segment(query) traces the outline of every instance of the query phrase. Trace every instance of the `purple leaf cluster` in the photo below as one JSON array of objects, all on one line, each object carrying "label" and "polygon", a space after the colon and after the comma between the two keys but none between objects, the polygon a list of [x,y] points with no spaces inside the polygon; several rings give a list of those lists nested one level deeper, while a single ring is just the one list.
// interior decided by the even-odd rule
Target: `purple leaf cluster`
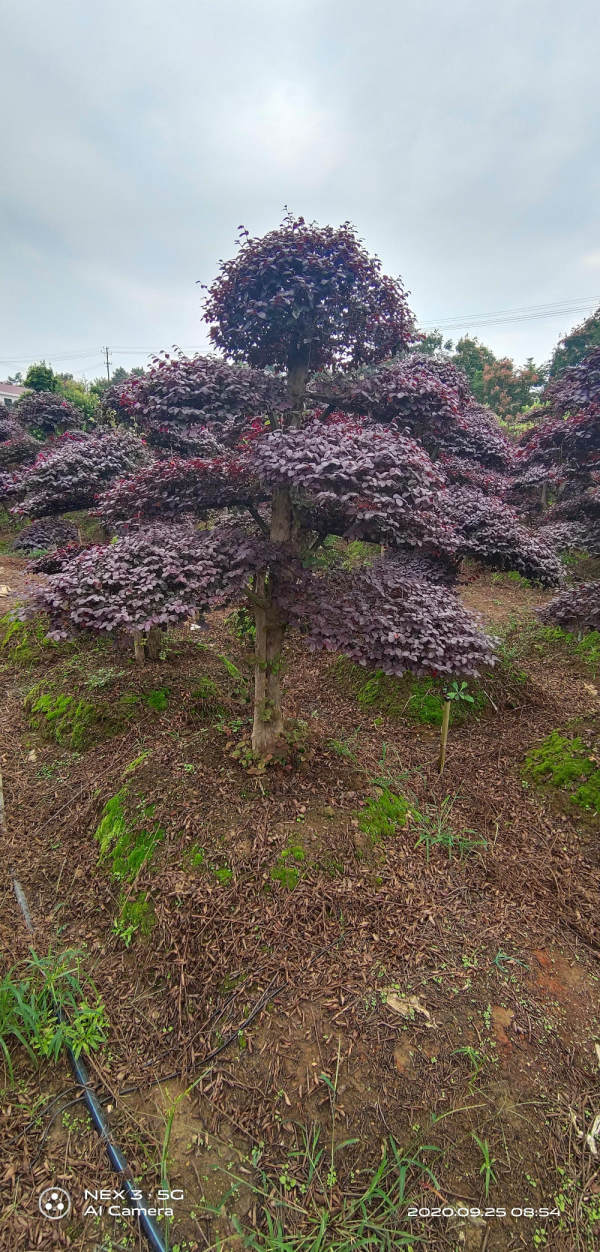
[{"label": "purple leaf cluster", "polygon": [[443,453],[438,456],[436,464],[443,472],[448,483],[453,486],[462,486],[473,487],[487,495],[502,499],[513,484],[512,479],[500,470],[494,469],[478,461]]},{"label": "purple leaf cluster", "polygon": [[228,453],[216,459],[193,458],[151,462],[132,476],[117,480],[99,498],[97,512],[106,526],[115,528],[124,523],[133,523],[148,519],[177,519],[187,513],[200,516],[210,510],[241,504],[257,499],[257,487],[252,481],[244,458]]},{"label": "purple leaf cluster", "polygon": [[414,440],[377,426],[353,423],[347,420],[325,422],[316,420],[301,429],[273,432],[256,440],[248,456],[259,483],[271,487],[290,486],[309,517],[313,512],[315,529],[323,531],[319,516],[324,516],[331,529],[348,537],[376,539],[419,546],[426,544],[449,550],[455,546],[452,530],[438,509],[437,502],[444,480],[421,445]]},{"label": "purple leaf cluster", "polygon": [[71,542],[63,546],[43,554],[30,562],[27,567],[28,572],[35,573],[53,574],[60,571],[75,557],[88,550],[88,545]]},{"label": "purple leaf cluster", "polygon": [[444,509],[459,534],[459,552],[461,556],[470,557],[501,570],[515,570],[523,576],[543,585],[559,585],[563,577],[562,567],[555,551],[536,534],[525,527],[514,510],[502,500],[496,500],[473,488],[465,487],[448,488],[444,496]]},{"label": "purple leaf cluster", "polygon": [[197,611],[227,602],[240,594],[248,579],[264,559],[263,543],[239,527],[225,525],[203,533],[188,525],[158,525],[122,537],[106,545],[89,547],[70,560],[41,587],[33,591],[26,612],[41,611],[49,617],[49,638],[62,639],[84,630],[105,633],[147,631],[153,626],[166,626],[187,620]]},{"label": "purple leaf cluster", "polygon": [[15,405],[13,411],[20,424],[29,430],[41,432],[45,437],[80,427],[82,417],[82,412],[57,392],[38,391],[30,391],[21,396]]},{"label": "purple leaf cluster", "polygon": [[11,411],[9,416],[4,417],[0,409],[0,471],[9,471],[34,460],[40,450],[40,443],[29,434],[14,418]]},{"label": "purple leaf cluster", "polygon": [[358,365],[381,360],[405,348],[415,337],[413,320],[401,281],[382,274],[380,261],[368,254],[349,221],[337,228],[323,227],[288,214],[278,228],[257,239],[242,231],[238,252],[232,260],[221,263],[217,278],[207,290],[204,319],[211,324],[210,340],[230,358],[254,366],[287,369],[301,362],[312,374],[324,367]]},{"label": "purple leaf cluster", "polygon": [[286,406],[284,382],[275,375],[232,364],[211,356],[166,355],[155,359],[152,367],[142,376],[133,376],[107,390],[101,399],[104,413],[116,412],[121,424],[133,426],[144,434],[150,446],[187,455],[209,455],[209,438],[216,440],[218,446],[233,446],[237,441],[242,427],[248,418],[278,411]]},{"label": "purple leaf cluster", "polygon": [[508,471],[514,459],[513,448],[490,409],[472,402],[464,375],[449,362],[411,353],[359,374],[315,380],[312,389],[314,396],[343,411],[367,415],[379,422],[390,424],[417,437],[434,457],[442,454],[475,460],[490,468]]},{"label": "purple leaf cluster", "polygon": [[592,631],[600,631],[600,581],[583,583],[565,589],[538,612],[538,616],[543,623],[557,625],[570,630],[574,628]]},{"label": "purple leaf cluster", "polygon": [[443,429],[439,443],[440,450],[451,456],[480,463],[487,469],[510,473],[515,461],[514,447],[505,435],[492,411],[484,406],[471,403],[462,410],[457,420]]},{"label": "purple leaf cluster", "polygon": [[80,432],[64,435],[39,454],[34,464],[22,473],[19,484],[21,497],[13,512],[32,517],[38,517],[91,507],[103,487],[114,479],[131,471],[145,459],[146,453],[142,442],[130,432],[114,431],[89,437]]},{"label": "purple leaf cluster", "polygon": [[408,572],[404,559],[383,559],[352,573],[335,572],[326,578],[314,576],[297,593],[289,608],[292,618],[306,627],[309,647],[345,654],[360,665],[381,670],[386,674],[400,676],[407,672],[420,675],[475,675],[494,662],[494,641],[487,637],[453,592],[448,587]]},{"label": "purple leaf cluster", "polygon": [[[594,546],[594,537],[590,531],[590,527],[584,523],[575,521],[550,521],[540,526],[537,533],[542,542],[551,546],[560,554],[575,551],[588,552],[591,556],[596,554],[591,550]],[[600,556],[600,547],[598,552]]]},{"label": "purple leaf cluster", "polygon": [[315,399],[335,407],[343,412],[366,415],[381,423],[396,422],[400,428],[418,426],[420,439],[429,428],[436,433],[458,419],[463,406],[458,377],[456,387],[451,386],[432,369],[430,361],[410,354],[381,364],[358,374],[338,375],[316,378],[309,392]]},{"label": "purple leaf cluster", "polygon": [[0,508],[7,507],[11,504],[18,493],[18,476],[14,473],[6,472],[0,468]]},{"label": "purple leaf cluster", "polygon": [[568,367],[558,376],[550,381],[544,393],[544,402],[549,405],[553,413],[558,416],[587,413],[598,420],[600,413],[600,344],[590,350],[578,364]]},{"label": "purple leaf cluster", "polygon": [[63,519],[52,517],[43,517],[26,526],[19,534],[12,545],[15,551],[30,552],[36,550],[50,550],[60,548],[77,539],[77,528],[71,523]]}]

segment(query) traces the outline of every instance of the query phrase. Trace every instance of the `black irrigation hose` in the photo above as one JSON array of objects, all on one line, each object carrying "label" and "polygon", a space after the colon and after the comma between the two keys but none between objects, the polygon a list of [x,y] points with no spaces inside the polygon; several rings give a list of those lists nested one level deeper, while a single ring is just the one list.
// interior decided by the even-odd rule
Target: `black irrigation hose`
[{"label": "black irrigation hose", "polygon": [[[104,1144],[111,1165],[115,1172],[121,1175],[122,1185],[132,1203],[133,1207],[139,1210],[138,1217],[139,1224],[153,1252],[168,1252],[161,1232],[148,1212],[148,1203],[127,1175],[131,1175],[131,1171],[122,1153],[113,1140],[100,1103],[90,1085],[89,1073],[83,1061],[75,1056],[71,1048],[65,1044],[70,1065],[77,1083],[81,1086],[82,1097],[97,1131]],[[14,892],[28,932],[33,936],[34,926],[25,894],[12,866],[11,875]],[[2,773],[0,768],[0,835],[7,836],[2,779]],[[54,1006],[58,1018],[62,1023],[68,1020],[55,999]]]},{"label": "black irrigation hose", "polygon": [[[75,1078],[82,1090],[82,1098],[90,1114],[91,1120],[104,1144],[109,1160],[114,1171],[122,1176],[122,1185],[132,1203],[133,1207],[139,1209],[138,1218],[140,1226],[153,1252],[167,1252],[161,1232],[147,1210],[149,1206],[147,1201],[127,1175],[132,1173],[124,1156],[113,1140],[100,1103],[91,1086],[89,1074],[81,1058],[77,1058],[71,1048],[65,1044],[69,1062]],[[14,891],[28,931],[33,935],[34,928],[26,897],[13,869],[11,873]],[[62,1022],[68,1021],[59,1004],[54,1000],[54,1006],[58,1019]]]}]

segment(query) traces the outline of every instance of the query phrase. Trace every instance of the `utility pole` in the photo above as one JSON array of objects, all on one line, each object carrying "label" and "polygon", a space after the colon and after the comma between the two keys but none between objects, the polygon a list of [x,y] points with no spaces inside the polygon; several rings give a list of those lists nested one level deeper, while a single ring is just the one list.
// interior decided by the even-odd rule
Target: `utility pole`
[{"label": "utility pole", "polygon": [[102,349],[102,350],[105,355],[106,359],[106,365],[107,379],[110,383],[110,370],[109,351],[109,347],[107,346]]}]

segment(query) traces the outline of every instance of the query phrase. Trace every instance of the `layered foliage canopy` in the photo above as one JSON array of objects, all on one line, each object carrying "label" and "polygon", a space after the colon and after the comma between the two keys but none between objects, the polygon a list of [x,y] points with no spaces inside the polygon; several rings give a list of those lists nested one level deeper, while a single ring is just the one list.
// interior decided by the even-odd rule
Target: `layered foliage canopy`
[{"label": "layered foliage canopy", "polygon": [[380,261],[367,253],[349,221],[337,228],[321,227],[288,213],[280,227],[256,239],[241,227],[238,253],[232,260],[221,262],[218,277],[208,289],[204,311],[213,344],[231,358],[257,367],[286,369],[301,361],[313,373],[321,369],[380,361],[405,348],[414,339],[414,322],[401,281],[382,274]]},{"label": "layered foliage canopy", "polygon": [[[475,401],[464,373],[446,358],[407,351],[416,335],[401,280],[387,278],[348,224],[325,229],[288,214],[281,226],[260,240],[243,233],[237,255],[223,265],[205,300],[212,341],[228,357],[162,355],[143,376],[129,378],[103,393],[104,434],[63,436],[21,476],[19,510],[33,517],[93,504],[113,540],[85,550],[59,550],[46,586],[36,592],[35,604],[47,614],[55,637],[79,630],[147,632],[244,596],[256,619],[256,719],[278,726],[280,643],[287,625],[297,625],[310,647],[345,652],[358,662],[394,674],[473,674],[493,660],[493,645],[459,601],[453,586],[463,555],[549,583],[561,581],[561,566],[551,547],[527,530],[502,498],[514,461],[513,449],[491,411]],[[321,568],[314,558],[321,542],[333,535],[385,545],[385,556],[355,571]]]},{"label": "layered foliage canopy", "polygon": [[32,466],[21,475],[15,487],[20,497],[15,512],[33,518],[92,507],[102,487],[116,477],[132,470],[145,459],[144,446],[138,438],[130,433],[112,432],[96,436],[88,436],[79,431],[62,436],[40,452]]}]

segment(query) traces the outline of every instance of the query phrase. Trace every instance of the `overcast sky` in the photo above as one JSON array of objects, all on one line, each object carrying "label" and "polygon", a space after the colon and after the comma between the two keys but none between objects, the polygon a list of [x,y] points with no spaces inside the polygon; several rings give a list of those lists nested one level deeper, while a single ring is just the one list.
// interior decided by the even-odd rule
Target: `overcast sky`
[{"label": "overcast sky", "polygon": [[[189,350],[206,346],[198,281],[211,281],[220,258],[232,255],[239,223],[260,234],[280,222],[284,207],[332,225],[349,217],[389,273],[402,275],[421,325],[463,319],[448,335],[467,330],[517,360],[547,358],[558,336],[600,303],[599,3],[590,0],[293,0],[3,0],[0,92],[4,134],[0,177],[1,317],[0,378],[43,356],[59,368],[92,378],[101,372],[100,346],[111,345],[113,366],[141,363],[154,350],[177,344]],[[485,326],[482,315],[558,303],[569,309],[552,316]]]}]

